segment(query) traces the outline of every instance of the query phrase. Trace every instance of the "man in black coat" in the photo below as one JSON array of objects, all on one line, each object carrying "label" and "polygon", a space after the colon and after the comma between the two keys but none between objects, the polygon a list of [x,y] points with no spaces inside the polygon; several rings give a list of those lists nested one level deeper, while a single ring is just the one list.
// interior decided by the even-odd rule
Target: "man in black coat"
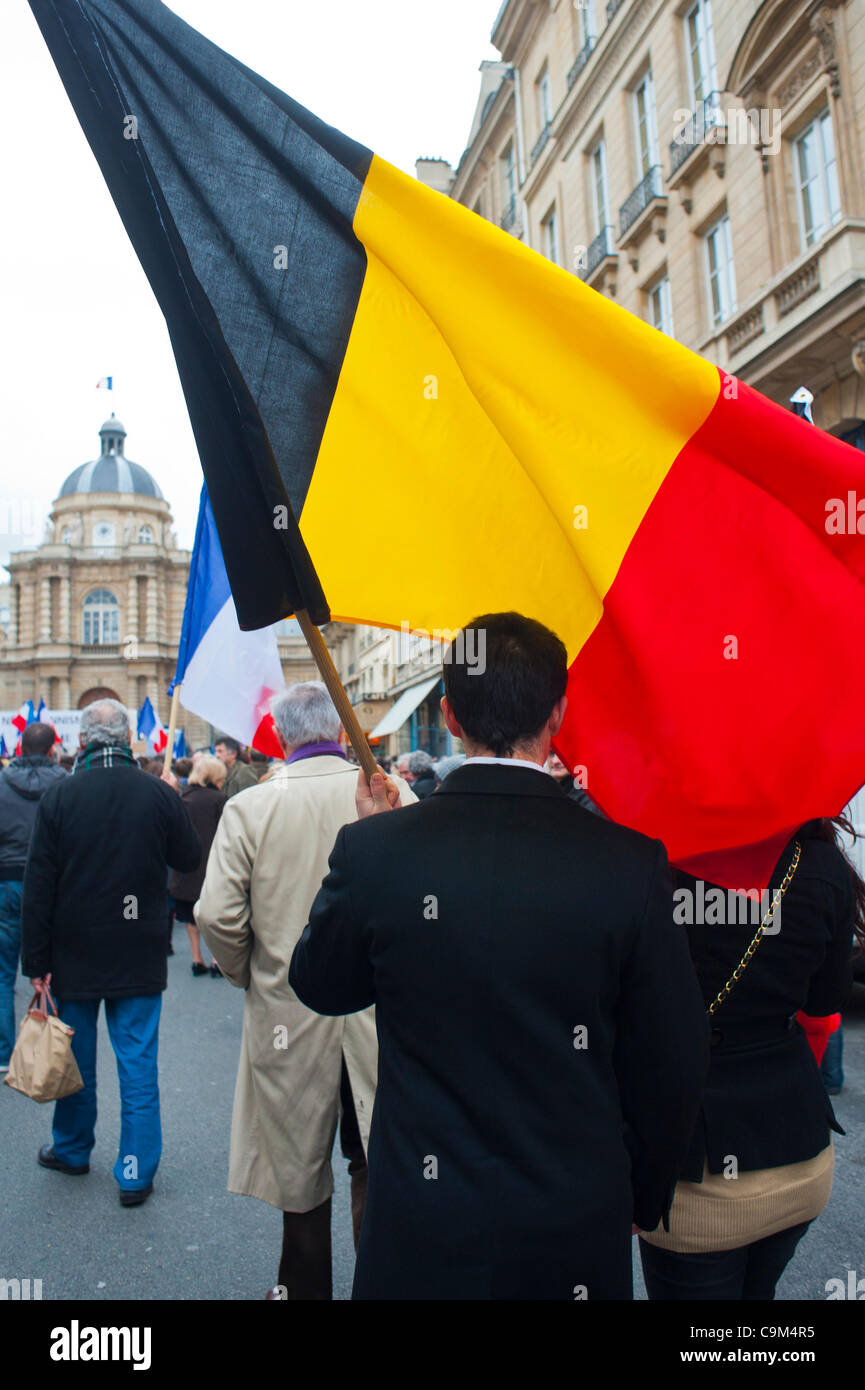
[{"label": "man in black coat", "polygon": [[56,740],[55,730],[47,723],[33,722],[21,734],[21,756],[15,758],[0,774],[0,1072],[6,1072],[15,1039],[14,992],[20,958],[22,881],[31,836],[40,799],[49,788],[68,775],[48,756]]},{"label": "man in black coat", "polygon": [[[379,1077],[369,1150],[369,1189],[352,1296],[361,1299],[631,1299],[631,1228],[652,1229],[666,1216],[699,1103],[708,1060],[708,1025],[683,930],[673,922],[672,887],[663,845],[588,813],[564,796],[543,768],[566,706],[566,652],[553,632],[513,612],[477,618],[471,645],[459,634],[445,661],[443,713],[452,735],[462,739],[469,757],[425,803],[393,811],[378,786],[358,809],[385,811],[343,828],[290,968],[290,983],[304,1005],[334,1016],[377,1005]],[[469,646],[486,657],[470,667],[457,656]]]},{"label": "man in black coat", "polygon": [[167,782],[143,773],[131,753],[128,711],[116,700],[101,700],[82,711],[79,753],[73,775],[45,794],[39,806],[24,877],[22,929],[22,966],[36,989],[49,979],[62,1019],[76,1030],[72,1044],[85,1089],[55,1104],[52,1146],[42,1146],[39,1164],[71,1175],[86,1174],[95,1137],[97,1020],[100,1000],[105,1000],[106,1021],[117,1061],[121,1095],[121,1137],[115,1173],[123,1206],[137,1205],[148,1198],[161,1153],[157,1058],[161,998],[167,982],[167,867],[189,872],[197,866],[202,848],[180,797]]}]

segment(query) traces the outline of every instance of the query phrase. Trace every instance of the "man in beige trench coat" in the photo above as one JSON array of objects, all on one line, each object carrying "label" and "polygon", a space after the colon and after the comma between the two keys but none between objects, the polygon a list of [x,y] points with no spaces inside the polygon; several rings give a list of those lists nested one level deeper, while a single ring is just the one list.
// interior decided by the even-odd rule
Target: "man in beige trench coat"
[{"label": "man in beige trench coat", "polygon": [[[356,1245],[366,1187],[365,1157],[377,1075],[377,1043],[373,1008],[344,1018],[321,1017],[300,1004],[288,983],[289,962],[328,866],[328,857],[341,827],[357,818],[355,799],[357,772],[340,747],[340,718],[323,684],[309,681],[291,686],[273,700],[272,713],[287,762],[261,783],[238,794],[226,804],[210,854],[204,885],[195,912],[197,924],[227,980],[246,991],[242,1038],[232,1120],[228,1190],[257,1197],[283,1211],[283,1243],[277,1287],[268,1297],[323,1300],[332,1297],[330,1212],[333,1183],[330,1155],[340,1114],[343,1153],[351,1159],[353,1224]],[[416,800],[406,784],[397,782],[403,804]]]}]

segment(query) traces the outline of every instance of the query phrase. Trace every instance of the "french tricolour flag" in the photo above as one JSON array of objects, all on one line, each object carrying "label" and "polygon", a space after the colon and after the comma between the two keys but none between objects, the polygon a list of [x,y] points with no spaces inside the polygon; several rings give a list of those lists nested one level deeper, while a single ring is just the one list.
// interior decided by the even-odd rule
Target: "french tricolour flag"
[{"label": "french tricolour flag", "polygon": [[96,389],[102,389],[113,390],[113,376],[104,376],[97,382]]},{"label": "french tricolour flag", "polygon": [[11,722],[20,733],[31,723],[35,720],[33,700],[27,700],[21,707],[17,715],[13,717]]},{"label": "french tricolour flag", "polygon": [[167,742],[167,732],[160,720],[149,698],[147,696],[139,712],[137,724],[139,738],[144,739],[150,746],[155,755],[164,752]]},{"label": "french tricolour flag", "polygon": [[276,638],[271,628],[243,632],[239,626],[209,498],[203,486],[178,655],[177,673],[168,693],[181,682],[183,707],[212,724],[215,729],[272,757],[282,757],[269,708],[272,696],[285,687]]}]

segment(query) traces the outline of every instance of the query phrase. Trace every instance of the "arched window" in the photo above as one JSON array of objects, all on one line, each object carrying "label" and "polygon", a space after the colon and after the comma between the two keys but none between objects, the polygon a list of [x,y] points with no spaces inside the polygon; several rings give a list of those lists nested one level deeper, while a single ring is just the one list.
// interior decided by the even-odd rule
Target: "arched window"
[{"label": "arched window", "polygon": [[83,606],[83,644],[88,645],[110,645],[119,643],[119,604],[113,594],[103,588],[91,592],[87,597]]},{"label": "arched window", "polygon": [[138,542],[142,544],[149,544],[153,542],[153,532],[151,527],[147,525],[143,525],[139,527],[138,538]]},{"label": "arched window", "polygon": [[61,539],[62,543],[68,545],[72,543],[72,531],[70,527],[65,527],[62,532]]}]

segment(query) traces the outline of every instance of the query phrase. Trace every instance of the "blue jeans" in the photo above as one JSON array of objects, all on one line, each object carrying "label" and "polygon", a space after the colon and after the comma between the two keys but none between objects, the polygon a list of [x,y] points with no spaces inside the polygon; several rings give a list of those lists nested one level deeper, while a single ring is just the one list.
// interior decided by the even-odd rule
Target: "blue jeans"
[{"label": "blue jeans", "polygon": [[0,881],[0,1066],[8,1065],[15,1040],[14,993],[20,958],[22,883],[16,881]]},{"label": "blue jeans", "polygon": [[843,1062],[843,1029],[840,1025],[837,1030],[829,1036],[821,1065],[821,1075],[825,1085],[833,1087],[842,1088],[844,1083]]},{"label": "blue jeans", "polygon": [[683,1254],[656,1247],[640,1238],[640,1254],[649,1301],[686,1301],[703,1300],[768,1301],[774,1299],[776,1285],[810,1223],[806,1222],[786,1229],[746,1246],[731,1250],[707,1253]]},{"label": "blue jeans", "polygon": [[[121,1097],[121,1130],[118,1156],[113,1173],[122,1190],[133,1191],[150,1186],[160,1161],[162,1145],[158,1083],[158,1033],[162,994],[105,1000],[105,1014],[110,1039],[115,1053]],[[54,1155],[74,1167],[88,1164],[94,1142],[97,1113],[96,1071],[97,1022],[100,1000],[57,1000],[60,1018],[75,1030],[72,1045],[85,1089],[55,1103],[53,1126]]]}]

